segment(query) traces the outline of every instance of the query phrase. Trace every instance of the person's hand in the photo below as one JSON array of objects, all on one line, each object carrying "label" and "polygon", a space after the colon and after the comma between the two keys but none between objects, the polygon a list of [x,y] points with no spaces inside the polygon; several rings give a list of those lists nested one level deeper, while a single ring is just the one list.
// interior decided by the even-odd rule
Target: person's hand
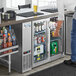
[{"label": "person's hand", "polygon": [[57,25],[56,30],[60,30],[61,27],[63,22],[64,21],[61,20],[57,21]]},{"label": "person's hand", "polygon": [[53,33],[53,37],[59,37],[60,36],[59,31],[60,30],[55,30]]},{"label": "person's hand", "polygon": [[53,34],[53,37],[59,37],[60,36],[59,31],[60,33],[61,24],[62,26],[63,21],[59,20],[58,22],[57,20],[57,25],[56,29]]}]

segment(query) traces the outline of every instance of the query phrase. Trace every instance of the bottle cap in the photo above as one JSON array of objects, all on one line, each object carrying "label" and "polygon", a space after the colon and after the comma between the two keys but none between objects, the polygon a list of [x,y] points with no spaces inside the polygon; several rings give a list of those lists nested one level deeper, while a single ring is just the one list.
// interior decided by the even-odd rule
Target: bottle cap
[{"label": "bottle cap", "polygon": [[3,27],[3,31],[5,28],[6,27]]},{"label": "bottle cap", "polygon": [[9,26],[9,30],[11,30],[11,26]]},{"label": "bottle cap", "polygon": [[4,33],[3,37],[7,36],[5,35]]},{"label": "bottle cap", "polygon": [[8,33],[8,36],[10,36],[10,33]]}]

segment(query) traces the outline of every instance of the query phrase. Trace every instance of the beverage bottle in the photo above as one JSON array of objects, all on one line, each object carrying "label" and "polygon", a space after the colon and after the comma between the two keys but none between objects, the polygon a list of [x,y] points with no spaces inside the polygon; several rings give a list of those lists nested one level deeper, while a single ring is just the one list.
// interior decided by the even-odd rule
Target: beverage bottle
[{"label": "beverage bottle", "polygon": [[12,40],[12,30],[10,25],[9,27],[9,31],[11,38],[11,42]]},{"label": "beverage bottle", "polygon": [[14,33],[12,36],[12,44],[13,46],[16,45],[16,37]]},{"label": "beverage bottle", "polygon": [[40,44],[41,42],[41,34],[37,39],[37,43]]},{"label": "beverage bottle", "polygon": [[4,26],[3,28],[3,32],[6,36],[6,40],[7,38],[7,30]]},{"label": "beverage bottle", "polygon": [[0,28],[0,38],[3,38],[3,30],[4,29]]},{"label": "beverage bottle", "polygon": [[47,22],[43,21],[43,27],[45,31],[46,29],[46,23]]},{"label": "beverage bottle", "polygon": [[4,33],[6,36],[7,39],[7,29],[5,27]]},{"label": "beverage bottle", "polygon": [[[16,44],[16,37],[14,32],[12,35],[12,45],[15,46]],[[16,51],[16,49],[13,49],[13,51]]]},{"label": "beverage bottle", "polygon": [[11,32],[11,26],[9,26],[9,32]]},{"label": "beverage bottle", "polygon": [[2,49],[2,46],[3,40],[4,39],[0,38],[0,49]]},{"label": "beverage bottle", "polygon": [[37,23],[33,24],[35,25],[35,32],[38,32],[38,24]]},{"label": "beverage bottle", "polygon": [[[3,48],[7,48],[6,36],[4,33],[3,38]],[[8,52],[6,51],[4,52],[2,53],[5,54]]]},{"label": "beverage bottle", "polygon": [[[12,45],[11,36],[9,32],[8,34],[8,38],[7,47],[11,47]],[[12,50],[8,50],[8,52],[12,52]]]},{"label": "beverage bottle", "polygon": [[3,39],[3,30],[0,29],[0,49],[2,49],[3,45],[2,47]]},{"label": "beverage bottle", "polygon": [[41,25],[42,24],[38,23],[38,30],[41,31]]},{"label": "beverage bottle", "polygon": [[37,36],[35,36],[35,45],[37,45]]},{"label": "beverage bottle", "polygon": [[3,27],[3,32],[4,34],[5,27]]},{"label": "beverage bottle", "polygon": [[1,35],[3,38],[3,30],[1,30]]},{"label": "beverage bottle", "polygon": [[41,41],[44,42],[45,42],[45,39],[43,34],[41,37]]},{"label": "beverage bottle", "polygon": [[13,28],[12,31],[12,44],[13,46],[16,45],[16,36]]},{"label": "beverage bottle", "polygon": [[42,23],[41,21],[42,28],[41,26],[43,32],[46,28],[46,25],[44,21]]}]

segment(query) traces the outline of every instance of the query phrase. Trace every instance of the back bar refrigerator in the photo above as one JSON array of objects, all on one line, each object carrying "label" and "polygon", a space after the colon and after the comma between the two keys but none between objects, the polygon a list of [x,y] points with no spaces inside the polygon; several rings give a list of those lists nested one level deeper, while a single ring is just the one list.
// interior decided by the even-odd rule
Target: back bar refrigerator
[{"label": "back bar refrigerator", "polygon": [[48,61],[48,57],[47,44],[47,24],[49,20],[50,19],[40,19],[42,20],[37,20],[32,22],[32,67],[35,67],[43,64],[47,62]]},{"label": "back bar refrigerator", "polygon": [[56,30],[58,17],[52,17],[54,18],[50,18],[50,22],[49,22],[47,30],[48,30],[48,49],[50,53],[49,60],[50,61],[52,61],[58,59],[62,57],[64,57],[63,44],[63,24],[61,28],[60,27],[59,36],[58,37],[54,37],[54,31]]}]

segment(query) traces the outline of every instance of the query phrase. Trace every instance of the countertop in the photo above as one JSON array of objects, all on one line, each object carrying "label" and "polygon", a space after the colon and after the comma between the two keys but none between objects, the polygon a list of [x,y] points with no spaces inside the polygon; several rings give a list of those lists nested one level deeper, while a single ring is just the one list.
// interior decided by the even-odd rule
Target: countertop
[{"label": "countertop", "polygon": [[[58,16],[58,11],[57,13],[53,13],[41,12],[45,14],[37,16],[30,17],[26,17],[16,16],[16,19],[14,20],[5,21],[1,21],[1,18],[0,21],[0,27],[7,26],[7,25],[11,25],[21,23],[32,21],[39,20],[40,19],[44,19],[53,17]],[[65,14],[69,13],[73,13],[73,11],[65,11]]]}]

